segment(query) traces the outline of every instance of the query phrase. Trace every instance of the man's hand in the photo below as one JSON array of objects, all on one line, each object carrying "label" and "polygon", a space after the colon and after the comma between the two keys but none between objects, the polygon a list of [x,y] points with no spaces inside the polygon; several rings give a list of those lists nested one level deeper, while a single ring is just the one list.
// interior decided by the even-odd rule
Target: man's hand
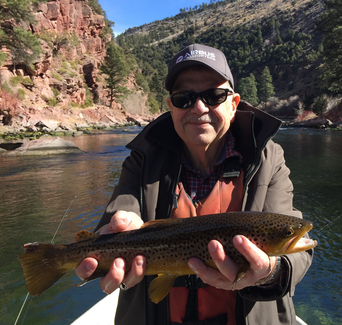
[{"label": "man's hand", "polygon": [[[100,280],[102,290],[106,293],[109,294],[116,290],[123,282],[128,288],[132,287],[141,281],[144,276],[146,265],[146,261],[144,256],[138,255],[133,259],[131,269],[125,276],[125,260],[121,258],[118,258],[114,260],[107,275]],[[100,235],[132,230],[140,228],[143,222],[139,216],[133,212],[117,211],[111,219],[110,223],[97,230]],[[97,260],[93,258],[85,258],[75,270],[76,275],[82,279],[88,278],[95,270],[98,264]]]},{"label": "man's hand", "polygon": [[[217,270],[206,266],[203,262],[196,258],[192,258],[188,262],[189,267],[201,278],[203,282],[219,289],[232,290],[232,285],[240,266],[235,263],[231,258],[225,254],[222,244],[216,240],[212,240],[208,245],[209,252],[213,260],[217,267]],[[233,238],[233,243],[235,247],[247,260],[250,264],[250,268],[242,278],[235,284],[233,289],[240,290],[246,287],[253,286],[258,281],[267,277],[274,270],[276,262],[276,257],[270,257],[251,242],[245,237],[241,235],[238,235]]]}]

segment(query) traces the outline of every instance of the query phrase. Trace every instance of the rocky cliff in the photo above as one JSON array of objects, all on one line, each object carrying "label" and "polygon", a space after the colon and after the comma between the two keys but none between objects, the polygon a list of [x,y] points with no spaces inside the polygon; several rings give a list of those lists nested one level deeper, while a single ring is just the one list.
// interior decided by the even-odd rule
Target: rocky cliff
[{"label": "rocky cliff", "polygon": [[[122,109],[122,105],[114,102],[112,109],[106,109],[106,92],[104,88],[104,78],[99,72],[99,68],[106,54],[105,48],[112,35],[105,33],[105,21],[104,16],[96,14],[88,4],[86,0],[55,0],[39,4],[38,9],[34,14],[36,18],[36,25],[21,24],[25,28],[40,37],[42,52],[38,60],[31,67],[18,63],[14,64],[15,60],[9,54],[7,62],[0,68],[0,82],[2,86],[0,92],[0,125],[9,125],[23,129],[34,129],[40,120],[54,119],[53,123],[57,125],[62,123],[61,119],[69,122],[71,129],[77,123],[83,125],[102,121],[119,120],[124,122],[128,114],[119,114],[113,109]],[[128,79],[128,87],[132,90],[138,90],[133,76]],[[141,105],[139,112],[147,113],[143,96],[139,94]],[[86,109],[91,113],[85,113],[84,106],[91,107]],[[122,104],[129,108],[129,103]],[[83,116],[88,116],[87,120]],[[136,91],[134,96],[136,100]]]}]

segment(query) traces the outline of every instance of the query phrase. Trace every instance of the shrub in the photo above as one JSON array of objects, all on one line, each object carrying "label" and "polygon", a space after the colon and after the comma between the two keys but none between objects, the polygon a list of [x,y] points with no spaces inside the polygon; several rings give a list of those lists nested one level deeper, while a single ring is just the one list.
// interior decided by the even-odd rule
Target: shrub
[{"label": "shrub", "polygon": [[17,94],[18,99],[20,100],[24,100],[26,96],[26,94],[24,90],[22,89],[18,89]]},{"label": "shrub", "polygon": [[314,100],[314,103],[312,107],[313,112],[320,115],[324,115],[323,114],[326,110],[328,106],[328,101],[326,97],[327,96],[320,96]]},{"label": "shrub", "polygon": [[59,102],[54,96],[53,98],[49,98],[48,101],[49,106],[56,106]]},{"label": "shrub", "polygon": [[58,73],[54,72],[52,72],[52,76],[57,80],[61,82],[63,81],[63,77]]},{"label": "shrub", "polygon": [[16,86],[20,83],[31,85],[33,85],[33,84],[32,80],[28,77],[24,77],[19,75],[20,76],[14,76],[10,78],[10,81],[11,85]]},{"label": "shrub", "polygon": [[54,88],[52,88],[52,91],[55,97],[57,97],[60,93],[60,91],[58,89]]}]

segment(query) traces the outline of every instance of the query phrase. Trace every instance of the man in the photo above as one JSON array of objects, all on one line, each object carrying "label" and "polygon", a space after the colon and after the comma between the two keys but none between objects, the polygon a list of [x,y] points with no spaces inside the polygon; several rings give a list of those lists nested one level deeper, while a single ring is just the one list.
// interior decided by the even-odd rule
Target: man
[{"label": "man", "polygon": [[[234,81],[224,54],[219,50],[199,44],[194,44],[185,48],[170,61],[165,87],[170,93],[168,100],[170,112],[162,115],[143,130],[128,146],[132,153],[124,162],[119,182],[97,228],[101,234],[138,229],[144,222],[159,218],[177,218],[229,211],[269,211],[301,217],[301,213],[292,207],[292,186],[281,147],[271,140],[280,127],[280,121],[240,100],[240,96],[234,92]],[[218,269],[208,267],[194,257],[187,262],[196,275],[178,278],[169,295],[158,304],[153,304],[147,296],[147,289],[153,277],[144,275],[147,260],[142,256],[137,256],[133,261],[131,270],[125,274],[125,261],[119,257],[114,261],[108,273],[101,281],[102,290],[109,294],[121,285],[130,289],[121,292],[116,318],[116,324],[232,324],[295,324],[295,314],[292,299],[295,287],[304,276],[311,263],[312,251],[294,254],[280,258],[269,257],[246,238],[238,235],[233,240],[235,247],[250,263],[250,269],[232,290],[232,283],[239,268],[225,253],[221,244],[213,239],[208,245],[209,252]],[[97,266],[96,259],[86,258],[75,271],[82,279],[90,276]]]}]

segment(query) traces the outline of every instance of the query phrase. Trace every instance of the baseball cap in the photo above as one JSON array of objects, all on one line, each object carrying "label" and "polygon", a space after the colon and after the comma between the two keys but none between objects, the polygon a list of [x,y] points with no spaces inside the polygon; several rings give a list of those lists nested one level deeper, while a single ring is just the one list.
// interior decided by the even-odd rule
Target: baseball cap
[{"label": "baseball cap", "polygon": [[186,69],[190,67],[200,65],[208,67],[214,70],[231,83],[232,88],[234,89],[234,80],[225,56],[223,52],[215,48],[207,46],[200,44],[193,44],[184,48],[177,54],[173,57],[169,63],[168,68],[168,73],[166,78],[165,85],[166,90],[171,91],[176,80],[179,74]]}]

